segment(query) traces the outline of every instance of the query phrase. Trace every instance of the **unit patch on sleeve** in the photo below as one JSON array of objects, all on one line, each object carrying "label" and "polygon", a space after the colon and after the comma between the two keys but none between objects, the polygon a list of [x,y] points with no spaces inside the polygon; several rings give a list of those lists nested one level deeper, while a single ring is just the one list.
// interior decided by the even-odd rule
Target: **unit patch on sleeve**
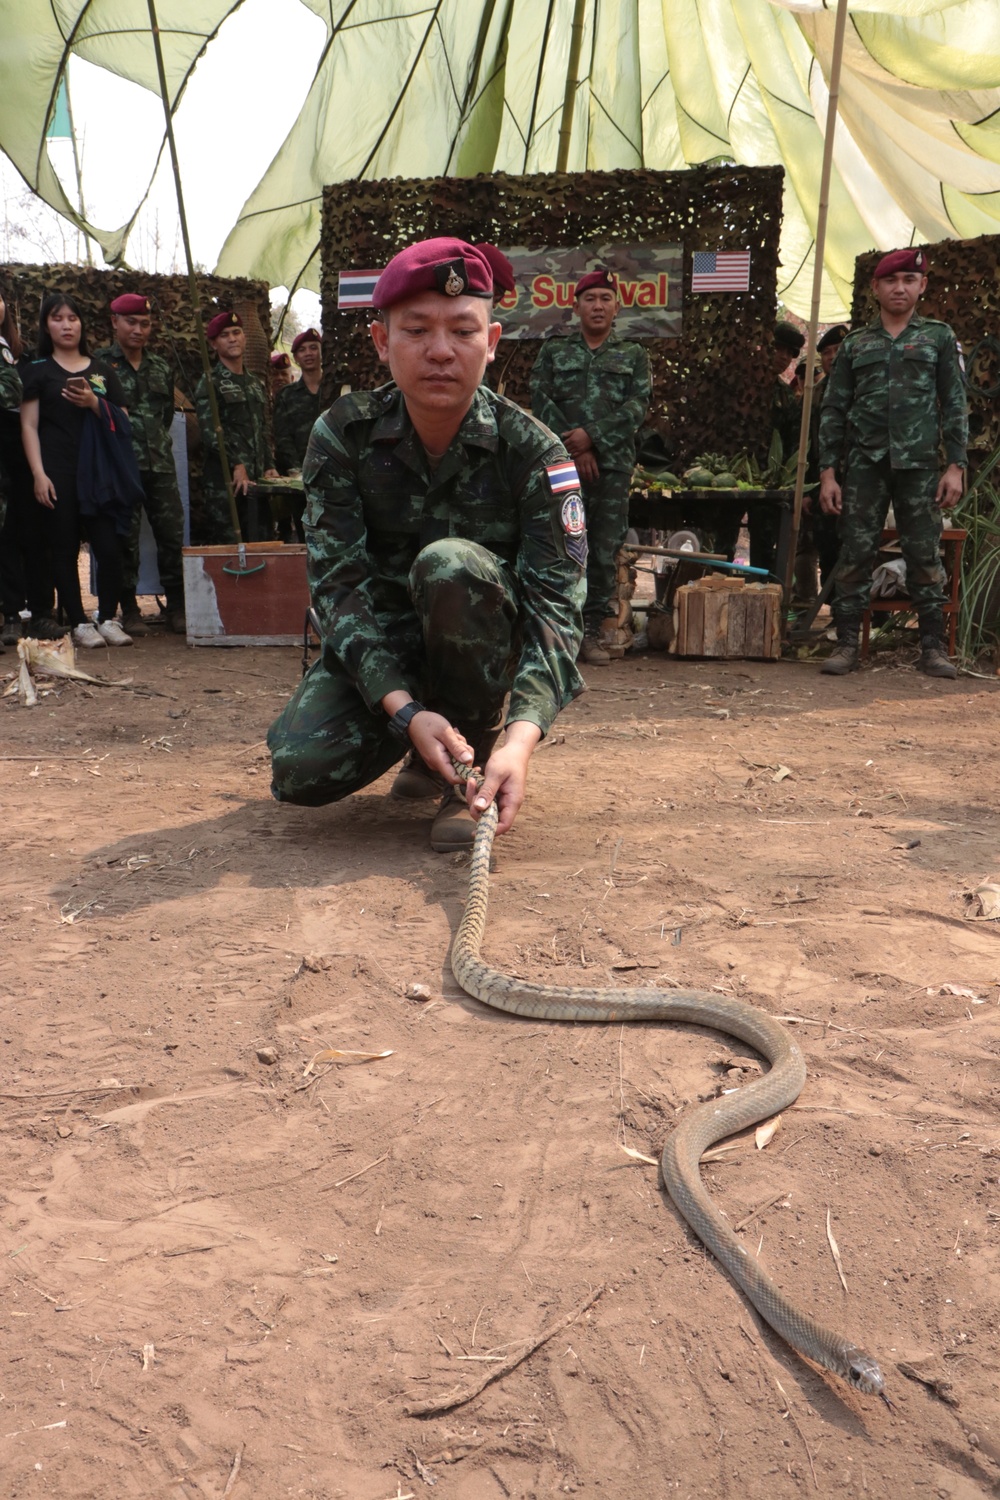
[{"label": "unit patch on sleeve", "polygon": [[562,505],[560,518],[564,534],[567,555],[581,567],[586,567],[588,551],[585,511],[581,495],[577,492],[568,494]]}]

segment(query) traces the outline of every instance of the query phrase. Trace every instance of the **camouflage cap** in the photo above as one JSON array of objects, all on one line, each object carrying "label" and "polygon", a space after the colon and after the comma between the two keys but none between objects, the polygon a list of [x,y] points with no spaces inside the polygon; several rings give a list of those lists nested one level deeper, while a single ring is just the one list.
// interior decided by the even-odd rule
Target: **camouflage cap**
[{"label": "camouflage cap", "polygon": [[310,327],[296,335],[291,344],[291,352],[293,356],[297,354],[300,347],[307,342],[311,342],[322,343],[322,338],[321,333],[314,328]]},{"label": "camouflage cap", "polygon": [[142,315],[151,313],[151,303],[149,298],[140,294],[132,293],[123,293],[110,303],[110,313],[118,315]]},{"label": "camouflage cap", "polygon": [[207,340],[214,340],[226,329],[232,327],[242,328],[242,322],[239,316],[235,311],[231,310],[217,313],[209,322],[204,330]]},{"label": "camouflage cap", "polygon": [[900,272],[915,272],[922,275],[927,273],[928,267],[927,256],[923,249],[910,247],[887,253],[878,263],[873,274],[873,279],[878,279]]},{"label": "camouflage cap", "polygon": [[595,288],[608,289],[612,291],[617,295],[618,289],[617,280],[613,272],[607,269],[599,269],[585,274],[577,283],[574,290],[574,298],[578,297],[586,290]]},{"label": "camouflage cap", "polygon": [[372,296],[372,306],[380,311],[408,298],[430,290],[452,298],[462,295],[493,299],[493,268],[483,252],[469,243],[450,237],[440,237],[416,242],[392,258],[379,277]]}]

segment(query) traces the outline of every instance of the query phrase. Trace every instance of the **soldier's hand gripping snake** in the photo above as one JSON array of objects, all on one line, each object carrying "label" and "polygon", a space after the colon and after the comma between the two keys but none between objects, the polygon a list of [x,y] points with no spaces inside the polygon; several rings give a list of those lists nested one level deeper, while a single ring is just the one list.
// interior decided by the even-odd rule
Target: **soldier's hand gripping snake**
[{"label": "soldier's hand gripping snake", "polygon": [[[721,1217],[700,1179],[699,1162],[704,1152],[715,1143],[792,1105],[806,1081],[805,1063],[798,1044],[776,1020],[741,1000],[699,990],[623,990],[539,985],[521,981],[489,967],[479,958],[487,911],[490,856],[499,813],[494,800],[480,818],[472,851],[468,900],[450,955],[452,972],[463,991],[491,1007],[539,1020],[604,1022],[669,1020],[706,1026],[748,1043],[767,1059],[770,1071],[746,1086],[690,1111],[669,1135],[662,1156],[662,1177],[672,1200],[691,1228],[728,1272],[767,1323],[793,1348],[864,1393],[885,1397],[882,1373],[875,1359],[847,1339],[800,1310],[771,1280]],[[455,764],[462,781],[482,774]]]}]

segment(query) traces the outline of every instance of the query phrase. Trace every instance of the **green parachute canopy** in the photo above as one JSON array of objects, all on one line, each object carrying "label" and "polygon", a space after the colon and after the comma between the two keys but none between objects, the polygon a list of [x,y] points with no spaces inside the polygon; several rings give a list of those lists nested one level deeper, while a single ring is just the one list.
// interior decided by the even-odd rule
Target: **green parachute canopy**
[{"label": "green parachute canopy", "polygon": [[[300,0],[326,27],[326,43],[293,126],[245,204],[221,251],[219,272],[316,288],[322,185],[342,179],[539,172],[555,169],[567,83],[573,108],[568,170],[647,167],[673,170],[719,158],[747,165],[784,165],[786,175],[779,297],[797,313],[807,313],[835,17],[822,0]],[[838,318],[849,301],[856,254],[871,248],[1000,232],[1000,5],[997,0],[850,0],[834,155],[821,317]],[[146,0],[0,0],[0,146],[36,193],[99,242],[108,260],[122,259],[149,182],[136,183],[134,208],[125,223],[106,227],[85,222],[53,170],[46,146],[68,60],[72,54],[156,93],[158,89]],[[179,108],[187,81],[206,47],[226,48],[225,20],[240,6],[223,0],[157,0],[171,107]],[[235,116],[220,111],[214,153],[239,150]],[[575,76],[568,79],[574,20],[581,43]]]}]

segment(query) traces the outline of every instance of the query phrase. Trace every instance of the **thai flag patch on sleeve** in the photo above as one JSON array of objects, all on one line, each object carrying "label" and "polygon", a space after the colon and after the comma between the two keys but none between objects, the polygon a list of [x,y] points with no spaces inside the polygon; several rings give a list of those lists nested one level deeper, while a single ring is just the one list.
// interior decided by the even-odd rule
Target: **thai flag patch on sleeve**
[{"label": "thai flag patch on sleeve", "polygon": [[580,479],[575,465],[572,460],[568,460],[553,465],[545,466],[552,494],[557,494],[572,490],[580,490]]}]

